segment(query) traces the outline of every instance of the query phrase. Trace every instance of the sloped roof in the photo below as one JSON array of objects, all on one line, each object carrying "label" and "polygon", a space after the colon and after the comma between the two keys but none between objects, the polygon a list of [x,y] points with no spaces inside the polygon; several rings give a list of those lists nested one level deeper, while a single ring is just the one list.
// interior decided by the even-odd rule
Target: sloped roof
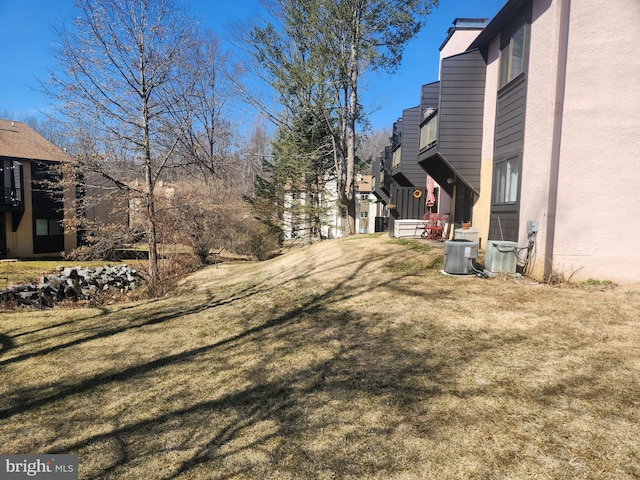
[{"label": "sloped roof", "polygon": [[361,176],[361,180],[357,181],[356,186],[356,190],[359,192],[371,192],[372,190],[372,178],[374,178],[370,175],[363,175]]},{"label": "sloped roof", "polygon": [[0,156],[36,160],[66,161],[70,158],[58,147],[44,138],[34,130],[22,122],[0,119]]},{"label": "sloped roof", "polygon": [[476,38],[467,49],[468,50],[478,49],[492,40],[498,34],[505,23],[525,4],[530,0],[508,0],[493,18],[489,22],[481,33]]}]

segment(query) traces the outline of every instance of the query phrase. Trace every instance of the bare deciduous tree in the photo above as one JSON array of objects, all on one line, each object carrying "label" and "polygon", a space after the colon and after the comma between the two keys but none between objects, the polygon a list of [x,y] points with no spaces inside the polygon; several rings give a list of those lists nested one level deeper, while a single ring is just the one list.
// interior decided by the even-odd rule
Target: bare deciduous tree
[{"label": "bare deciduous tree", "polygon": [[62,26],[56,30],[59,42],[56,52],[59,67],[48,86],[48,92],[56,98],[71,133],[75,133],[78,140],[74,149],[76,166],[84,175],[94,174],[109,181],[116,190],[132,192],[141,201],[145,214],[144,232],[149,250],[149,276],[152,292],[156,294],[159,278],[157,238],[156,186],[175,159],[175,153],[183,132],[175,129],[171,108],[180,103],[192,81],[186,68],[194,45],[195,23],[187,20],[183,4],[170,0],[78,0],[73,25]]},{"label": "bare deciduous tree", "polygon": [[234,74],[228,53],[222,51],[219,38],[210,31],[206,31],[192,48],[187,62],[183,66],[185,74],[181,79],[185,83],[178,89],[181,93],[180,101],[170,106],[176,128],[182,132],[179,147],[183,165],[198,173],[204,181],[222,177],[224,169],[229,169],[232,149],[234,145],[234,125],[229,119],[227,112],[229,102],[234,99],[234,89],[231,79]]}]

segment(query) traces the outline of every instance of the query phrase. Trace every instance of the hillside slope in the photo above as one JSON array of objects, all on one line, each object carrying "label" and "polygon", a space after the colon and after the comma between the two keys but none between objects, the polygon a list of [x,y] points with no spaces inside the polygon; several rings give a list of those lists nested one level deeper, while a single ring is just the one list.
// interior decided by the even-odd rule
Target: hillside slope
[{"label": "hillside slope", "polygon": [[5,453],[71,453],[79,455],[80,478],[139,479],[498,478],[636,478],[640,476],[638,399],[640,395],[640,290],[632,286],[546,287],[525,280],[453,278],[440,275],[442,249],[395,242],[380,235],[329,241],[291,251],[267,262],[215,265],[188,278],[174,296],[146,302],[91,309],[0,314],[0,437]]}]

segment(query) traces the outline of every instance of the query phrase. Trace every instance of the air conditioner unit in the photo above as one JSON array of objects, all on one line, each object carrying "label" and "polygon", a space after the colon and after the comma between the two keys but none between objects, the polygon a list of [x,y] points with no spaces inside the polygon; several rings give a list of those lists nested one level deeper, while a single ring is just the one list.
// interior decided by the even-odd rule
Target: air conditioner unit
[{"label": "air conditioner unit", "polygon": [[510,241],[500,241],[488,240],[487,243],[485,258],[485,267],[488,272],[497,273],[516,273],[517,243]]},{"label": "air conditioner unit", "polygon": [[463,239],[461,240],[448,240],[444,242],[444,272],[450,274],[473,274],[473,268],[471,263],[472,259],[477,258],[478,248],[478,243]]}]

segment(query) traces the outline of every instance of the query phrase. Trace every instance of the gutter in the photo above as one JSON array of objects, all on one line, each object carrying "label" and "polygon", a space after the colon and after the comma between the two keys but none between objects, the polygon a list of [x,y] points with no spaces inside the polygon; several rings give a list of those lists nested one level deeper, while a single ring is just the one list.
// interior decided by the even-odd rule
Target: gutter
[{"label": "gutter", "polygon": [[548,282],[553,272],[553,262],[558,193],[562,129],[566,83],[566,78],[568,51],[571,0],[559,0],[560,4],[559,29],[558,34],[559,43],[557,63],[556,89],[555,94],[552,139],[552,145],[550,162],[549,185],[547,208],[545,247],[544,280]]}]

